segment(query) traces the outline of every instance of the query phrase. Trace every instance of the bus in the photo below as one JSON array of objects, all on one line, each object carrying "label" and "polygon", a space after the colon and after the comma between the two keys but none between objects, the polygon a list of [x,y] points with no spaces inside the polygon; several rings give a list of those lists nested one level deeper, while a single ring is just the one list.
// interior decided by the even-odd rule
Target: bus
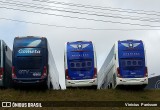
[{"label": "bus", "polygon": [[111,50],[108,55],[99,71],[98,76],[98,89],[106,89],[120,87],[131,87],[135,86],[138,88],[145,88],[145,87],[148,83],[148,75],[146,59],[146,52],[144,44],[142,40],[124,40],[122,41],[117,41],[113,46]]},{"label": "bus", "polygon": [[38,85],[42,84],[44,86],[42,87],[47,87],[48,83],[48,56],[47,39],[44,37],[27,36],[25,37],[16,37],[14,40],[13,48],[12,63],[12,78],[14,86],[18,85],[19,84],[40,84]]},{"label": "bus", "polygon": [[6,88],[10,88],[12,85],[12,52],[11,50],[3,40],[0,40],[0,86]]},{"label": "bus", "polygon": [[65,50],[64,61],[65,73],[65,77],[66,87],[83,87],[90,86],[98,88],[97,87],[97,66],[96,57],[95,48],[92,42],[90,41],[76,41],[74,42],[69,42],[65,43]]}]

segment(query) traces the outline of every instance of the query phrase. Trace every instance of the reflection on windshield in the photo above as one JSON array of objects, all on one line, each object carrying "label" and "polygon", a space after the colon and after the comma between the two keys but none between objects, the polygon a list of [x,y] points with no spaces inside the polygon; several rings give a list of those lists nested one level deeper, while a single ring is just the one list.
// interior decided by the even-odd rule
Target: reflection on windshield
[{"label": "reflection on windshield", "polygon": [[28,44],[28,47],[33,47],[34,45],[34,47],[38,46],[41,42],[41,40],[36,40]]}]

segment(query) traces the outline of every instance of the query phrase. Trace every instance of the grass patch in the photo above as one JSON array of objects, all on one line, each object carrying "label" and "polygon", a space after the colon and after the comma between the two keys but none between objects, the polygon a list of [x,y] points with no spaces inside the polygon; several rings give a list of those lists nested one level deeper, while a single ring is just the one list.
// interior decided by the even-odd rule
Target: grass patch
[{"label": "grass patch", "polygon": [[140,91],[130,90],[117,90],[119,89],[113,90],[95,90],[77,89],[58,90],[48,90],[44,91],[40,90],[24,90],[6,89],[1,89],[0,92],[0,100],[3,101],[160,101],[160,90],[144,90]]},{"label": "grass patch", "polygon": [[[132,90],[121,90],[117,89],[113,90],[96,90],[88,89],[90,90],[84,89],[76,89],[58,90],[30,90],[16,89],[18,90],[12,89],[0,89],[0,101],[42,101],[160,101],[160,90],[144,90],[140,91]],[[67,108],[61,107],[63,108],[46,108],[46,110],[83,110],[100,110],[98,109],[104,110],[102,109],[107,110],[104,107],[98,108],[99,107],[95,108]],[[136,108],[122,108],[110,107],[112,108],[107,108],[107,109],[116,110],[126,110],[124,109],[133,110],[139,110]],[[138,108],[141,110],[156,110],[159,108]],[[24,109],[30,110],[33,108],[25,108]],[[16,109],[17,110],[21,109],[20,108],[16,108]],[[41,110],[39,107],[37,110]],[[11,108],[11,110],[13,109],[14,110],[15,108]],[[33,109],[36,110],[36,108]],[[43,107],[42,110],[44,109]]]}]

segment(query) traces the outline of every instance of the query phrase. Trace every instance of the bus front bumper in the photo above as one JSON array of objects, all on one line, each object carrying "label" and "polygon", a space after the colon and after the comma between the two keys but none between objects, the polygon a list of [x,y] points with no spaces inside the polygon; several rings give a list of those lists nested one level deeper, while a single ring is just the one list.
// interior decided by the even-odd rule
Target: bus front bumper
[{"label": "bus front bumper", "polygon": [[97,78],[93,79],[89,79],[83,80],[66,80],[66,87],[80,87],[93,86],[97,86]]},{"label": "bus front bumper", "polygon": [[117,85],[147,85],[148,83],[148,78],[146,77],[142,78],[118,78],[116,79],[117,83]]}]

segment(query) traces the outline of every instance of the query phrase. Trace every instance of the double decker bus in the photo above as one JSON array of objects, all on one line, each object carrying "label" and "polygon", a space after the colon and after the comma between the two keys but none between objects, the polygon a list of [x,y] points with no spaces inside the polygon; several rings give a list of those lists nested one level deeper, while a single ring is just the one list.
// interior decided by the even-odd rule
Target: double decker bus
[{"label": "double decker bus", "polygon": [[41,84],[47,87],[48,69],[48,54],[47,39],[44,37],[40,37],[28,36],[26,37],[16,37],[14,40],[13,48],[12,65],[12,78],[14,85],[17,84]]},{"label": "double decker bus", "polygon": [[98,76],[98,89],[105,88],[115,88],[118,86],[122,86],[126,85],[131,86],[135,86],[139,88],[145,88],[145,87],[148,83],[148,75],[146,59],[146,52],[145,47],[143,41],[139,40],[124,40],[122,41],[117,41],[113,46],[110,52],[105,61],[100,69]]},{"label": "double decker bus", "polygon": [[74,42],[67,42],[65,45],[65,50],[64,63],[65,71],[66,87],[81,87],[90,86],[97,87],[97,68],[96,55],[95,48],[92,42],[90,41],[76,41]]}]

